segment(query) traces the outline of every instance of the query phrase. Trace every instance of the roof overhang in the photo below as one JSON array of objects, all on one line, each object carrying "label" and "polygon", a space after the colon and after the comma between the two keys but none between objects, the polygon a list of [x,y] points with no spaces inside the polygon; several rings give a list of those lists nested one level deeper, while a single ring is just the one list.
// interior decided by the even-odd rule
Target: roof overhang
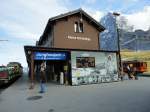
[{"label": "roof overhang", "polygon": [[27,63],[29,64],[31,60],[31,54],[35,52],[58,52],[56,51],[61,52],[59,51],[66,52],[77,51],[92,52],[107,52],[114,53],[118,54],[118,51],[112,51],[98,50],[93,50],[79,49],[75,49],[61,48],[54,48],[44,47],[30,46],[24,46],[24,49],[26,57]]}]

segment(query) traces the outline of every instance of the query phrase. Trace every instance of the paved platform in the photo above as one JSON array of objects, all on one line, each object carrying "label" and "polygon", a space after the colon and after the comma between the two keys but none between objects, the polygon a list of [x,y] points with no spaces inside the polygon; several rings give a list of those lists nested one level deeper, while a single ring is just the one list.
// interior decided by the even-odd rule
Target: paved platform
[{"label": "paved platform", "polygon": [[0,112],[150,112],[150,108],[149,104],[150,100],[150,78],[148,77],[140,77],[139,80],[128,80],[121,82],[108,83],[98,84],[87,85],[77,86],[66,86],[51,84],[47,84],[47,92],[43,94],[38,93],[39,89],[39,84],[36,84],[35,89],[31,90],[27,89],[29,88],[29,84],[27,79],[28,78],[24,76],[12,85],[0,93]]}]

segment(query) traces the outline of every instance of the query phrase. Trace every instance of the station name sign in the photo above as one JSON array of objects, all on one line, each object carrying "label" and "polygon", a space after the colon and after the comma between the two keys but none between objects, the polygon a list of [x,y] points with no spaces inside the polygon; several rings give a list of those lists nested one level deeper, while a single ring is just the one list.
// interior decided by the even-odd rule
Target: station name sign
[{"label": "station name sign", "polygon": [[34,55],[34,59],[37,60],[66,60],[66,53],[62,52],[35,52]]},{"label": "station name sign", "polygon": [[87,37],[83,37],[75,36],[67,36],[67,39],[77,40],[90,41],[91,41],[91,39]]}]

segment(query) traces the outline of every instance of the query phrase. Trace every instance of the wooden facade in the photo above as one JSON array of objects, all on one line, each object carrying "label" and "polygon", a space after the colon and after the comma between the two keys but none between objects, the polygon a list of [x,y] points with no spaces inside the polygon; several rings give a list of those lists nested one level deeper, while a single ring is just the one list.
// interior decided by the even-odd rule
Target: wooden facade
[{"label": "wooden facade", "polygon": [[[94,50],[98,50],[100,49],[99,40],[99,33],[104,30],[104,27],[102,26],[95,20],[85,12],[81,9],[80,9],[64,14],[60,15],[50,19],[49,20],[46,27],[44,32],[39,41],[38,46],[48,47],[55,48],[81,49]],[[76,29],[80,31],[75,31]]]}]

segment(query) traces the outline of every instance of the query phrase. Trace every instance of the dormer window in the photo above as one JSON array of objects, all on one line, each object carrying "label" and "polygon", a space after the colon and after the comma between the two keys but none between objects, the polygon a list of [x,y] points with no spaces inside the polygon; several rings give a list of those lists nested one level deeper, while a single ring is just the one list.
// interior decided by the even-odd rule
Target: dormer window
[{"label": "dormer window", "polygon": [[75,22],[74,25],[74,31],[77,33],[82,33],[83,31],[83,23],[81,22]]}]

